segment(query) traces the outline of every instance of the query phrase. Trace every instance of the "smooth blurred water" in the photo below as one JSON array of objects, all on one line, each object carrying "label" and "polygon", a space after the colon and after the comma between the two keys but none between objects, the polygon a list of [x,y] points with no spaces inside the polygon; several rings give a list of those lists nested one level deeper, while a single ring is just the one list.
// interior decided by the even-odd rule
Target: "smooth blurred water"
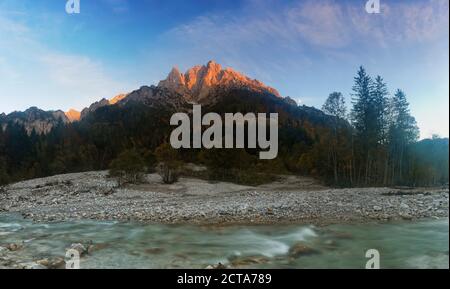
[{"label": "smooth blurred water", "polygon": [[[449,268],[449,219],[377,224],[335,225],[320,227],[296,225],[248,226],[230,226],[224,227],[177,225],[149,225],[134,223],[102,222],[96,221],[81,221],[50,224],[37,224],[14,215],[0,215],[0,244],[15,242],[25,242],[25,248],[15,253],[30,256],[35,260],[51,256],[64,256],[65,250],[71,244],[90,240],[101,247],[81,260],[81,268],[204,268],[208,265],[219,263],[228,264],[233,260],[250,256],[257,256],[259,260],[265,260],[260,264],[249,264],[249,268],[364,268],[366,263],[365,252],[369,249],[377,249],[381,254],[381,268]],[[289,255],[289,249],[299,242],[316,250],[317,254],[295,258]]]}]

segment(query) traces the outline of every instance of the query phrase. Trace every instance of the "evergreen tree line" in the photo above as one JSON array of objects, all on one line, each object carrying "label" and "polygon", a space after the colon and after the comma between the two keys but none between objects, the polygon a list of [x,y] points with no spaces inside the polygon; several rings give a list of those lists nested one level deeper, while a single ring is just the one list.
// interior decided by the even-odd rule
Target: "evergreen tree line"
[{"label": "evergreen tree line", "polygon": [[[429,151],[421,150],[422,145],[418,143],[419,133],[415,118],[411,115],[408,102],[405,93],[398,88],[393,96],[389,95],[386,82],[379,76],[372,78],[368,75],[364,68],[360,67],[354,80],[352,99],[352,108],[348,114],[343,95],[338,92],[331,93],[322,108],[324,112],[333,116],[336,120],[328,134],[312,151],[312,159],[323,161],[326,165],[322,174],[328,175],[334,184],[348,186],[382,186],[405,185],[409,186],[432,185],[448,184],[448,140],[440,140],[436,137],[428,143]],[[427,162],[428,155],[437,153],[441,159]],[[316,162],[310,165],[316,167],[322,167]],[[346,120],[350,127],[345,126],[345,123],[338,120]]]},{"label": "evergreen tree line", "polygon": [[361,66],[354,80],[351,109],[347,109],[343,94],[335,91],[329,95],[321,111],[305,106],[296,107],[272,96],[260,95],[246,90],[234,91],[212,107],[206,108],[204,113],[212,111],[222,114],[226,112],[279,112],[279,158],[270,161],[260,160],[256,149],[172,150],[168,145],[169,135],[173,128],[168,123],[173,112],[166,107],[149,107],[139,103],[121,107],[114,105],[100,108],[79,122],[68,124],[59,123],[47,135],[39,135],[33,131],[29,136],[22,125],[11,122],[4,124],[0,132],[0,184],[64,173],[110,169],[111,174],[124,180],[137,181],[144,172],[153,172],[158,165],[166,182],[176,181],[177,175],[174,171],[184,163],[198,163],[207,166],[209,178],[252,184],[273,180],[274,174],[289,173],[314,176],[333,186],[434,186],[448,183],[448,139],[435,138],[418,142],[419,132],[414,118],[410,112],[405,93],[399,89],[391,96],[382,77],[371,78]]}]

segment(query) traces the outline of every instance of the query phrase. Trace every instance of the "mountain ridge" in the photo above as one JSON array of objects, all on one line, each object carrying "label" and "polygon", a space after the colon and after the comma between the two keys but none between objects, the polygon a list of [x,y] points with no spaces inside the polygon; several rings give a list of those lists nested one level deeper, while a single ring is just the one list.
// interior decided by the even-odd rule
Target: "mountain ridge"
[{"label": "mountain ridge", "polygon": [[31,107],[24,111],[16,111],[9,114],[8,115],[4,114],[0,115],[0,125],[3,130],[5,130],[6,126],[10,123],[18,124],[23,126],[29,136],[34,131],[38,134],[47,134],[59,123],[67,124],[71,121],[62,110],[53,110],[45,111],[36,107]]},{"label": "mountain ridge", "polygon": [[[236,89],[241,90],[245,90],[270,95],[276,98],[282,99],[293,106],[297,104],[289,97],[283,98],[276,89],[266,85],[260,81],[247,76],[230,68],[224,68],[219,64],[211,60],[205,65],[197,65],[190,68],[184,73],[181,73],[178,68],[174,67],[169,73],[166,79],[160,81],[157,86],[143,86],[138,89],[128,93],[122,93],[117,95],[110,99],[104,98],[91,104],[80,111],[74,109],[70,109],[65,112],[58,110],[56,114],[52,111],[48,111],[44,118],[43,110],[38,114],[34,114],[35,117],[27,117],[18,118],[16,112],[6,115],[4,114],[0,115],[0,123],[2,123],[2,119],[22,124],[26,127],[28,133],[30,134],[33,129],[39,134],[47,134],[51,129],[60,119],[65,123],[70,123],[79,121],[100,108],[113,105],[124,106],[132,102],[140,103],[150,106],[160,106],[168,105],[176,109],[182,109],[186,108],[186,104],[194,103],[206,105],[212,105],[219,101],[218,97]],[[43,119],[35,118],[39,115],[43,115]],[[2,125],[3,130],[6,124],[4,120]],[[31,108],[23,112],[27,113]]]}]

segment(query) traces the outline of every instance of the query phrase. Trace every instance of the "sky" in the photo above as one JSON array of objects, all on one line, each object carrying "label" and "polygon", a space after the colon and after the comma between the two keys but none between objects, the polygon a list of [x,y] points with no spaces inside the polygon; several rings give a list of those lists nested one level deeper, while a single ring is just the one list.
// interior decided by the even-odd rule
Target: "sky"
[{"label": "sky", "polygon": [[147,0],[80,0],[81,8],[80,14],[67,14],[65,8],[67,0],[0,0],[0,112],[8,113],[34,106],[47,110],[74,108],[80,110],[95,101],[135,90],[144,85],[156,84],[165,77],[174,65],[183,70],[213,60],[226,67],[230,67],[277,89],[281,94],[295,99],[301,104],[320,108],[329,94],[334,91],[343,92],[350,107],[353,80],[359,66],[363,65],[371,76],[381,75],[387,83],[391,94],[399,87],[407,94],[412,114],[416,117],[423,138],[436,134],[447,138],[449,134],[449,0],[381,0],[380,14],[368,14],[365,9],[366,0],[285,0],[185,0],[181,1]]}]

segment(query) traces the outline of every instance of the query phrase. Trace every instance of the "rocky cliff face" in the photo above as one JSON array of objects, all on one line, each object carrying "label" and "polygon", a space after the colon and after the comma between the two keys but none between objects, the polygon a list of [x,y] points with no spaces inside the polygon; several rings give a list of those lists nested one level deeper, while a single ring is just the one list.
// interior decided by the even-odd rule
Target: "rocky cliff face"
[{"label": "rocky cliff face", "polygon": [[68,110],[70,111],[65,112],[66,117],[68,118],[70,122],[80,121],[81,113],[79,111],[72,109]]},{"label": "rocky cliff face", "polygon": [[81,119],[85,118],[88,114],[93,112],[99,108],[101,107],[110,105],[110,101],[104,98],[102,100],[95,102],[88,107],[83,109],[81,112],[80,119]]},{"label": "rocky cliff face", "polygon": [[109,105],[113,105],[119,102],[128,96],[128,94],[120,94],[116,96],[109,100]]},{"label": "rocky cliff face", "polygon": [[223,69],[220,64],[211,61],[205,66],[195,66],[191,68],[184,74],[180,72],[177,68],[173,68],[166,79],[160,82],[158,87],[175,91],[183,95],[187,102],[202,103],[212,103],[215,101],[214,96],[218,90],[223,91],[234,89],[244,89],[262,93],[266,93],[271,94],[277,97],[281,97],[277,90],[268,86],[257,80],[248,77],[230,68]]},{"label": "rocky cliff face", "polygon": [[118,103],[119,106],[124,106],[130,103],[138,103],[143,104],[150,107],[167,107],[173,109],[182,109],[187,107],[187,103],[184,97],[184,95],[175,90],[164,87],[148,86],[144,86],[139,89],[132,92],[125,98]]},{"label": "rocky cliff face", "polygon": [[63,111],[59,110],[55,111],[44,111],[39,109],[35,107],[32,107],[23,112],[14,112],[10,114],[0,117],[0,122],[3,130],[11,123],[22,125],[26,131],[30,135],[34,131],[38,134],[46,134],[50,132],[52,128],[60,122],[64,124],[69,123],[69,120]]},{"label": "rocky cliff face", "polygon": [[102,100],[101,100],[92,104],[88,107],[82,110],[80,114],[80,116],[78,120],[82,119],[88,115],[88,114],[93,112],[101,107],[107,106],[109,105],[113,105],[120,102],[128,96],[128,94],[120,94],[110,99],[103,98]]}]

